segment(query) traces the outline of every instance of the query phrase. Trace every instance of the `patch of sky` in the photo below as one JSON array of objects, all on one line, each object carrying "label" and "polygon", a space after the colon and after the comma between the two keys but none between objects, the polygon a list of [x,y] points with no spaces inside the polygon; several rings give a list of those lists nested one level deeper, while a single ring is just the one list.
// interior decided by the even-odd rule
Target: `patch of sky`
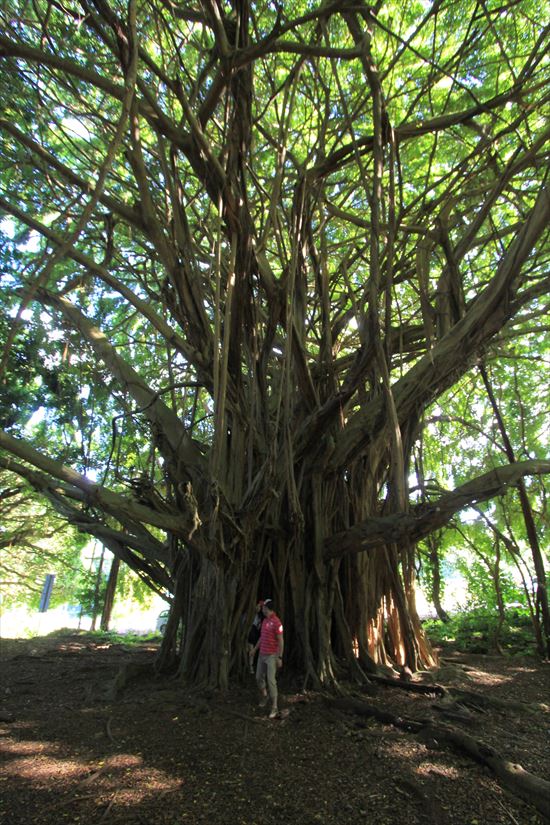
[{"label": "patch of sky", "polygon": [[18,285],[17,279],[13,276],[7,273],[0,271],[0,282],[3,286],[7,288],[11,288],[15,289]]},{"label": "patch of sky", "polygon": [[33,230],[29,234],[28,240],[23,244],[18,245],[19,250],[33,253],[37,252],[40,248],[41,237],[39,233]]},{"label": "patch of sky", "polygon": [[471,409],[471,413],[472,411],[474,417],[477,421],[481,421],[486,411],[486,405],[481,401],[477,401],[472,404]]},{"label": "patch of sky", "polygon": [[48,332],[48,341],[53,342],[64,340],[66,338],[66,334],[63,330],[59,329],[53,329]]},{"label": "patch of sky", "polygon": [[415,474],[410,474],[408,480],[409,492],[410,490],[409,496],[412,501],[418,501],[421,497],[422,493],[422,489],[417,485],[417,478]]},{"label": "patch of sky", "polygon": [[61,365],[61,353],[56,353],[52,354],[44,355],[43,360],[43,366],[47,369],[52,370]]},{"label": "patch of sky", "polygon": [[[32,319],[33,311],[28,308],[21,311],[20,318],[25,321],[29,321]],[[19,310],[19,306],[14,306],[9,309],[8,313],[10,317],[15,318],[18,314]]]},{"label": "patch of sky", "polygon": [[144,301],[149,299],[150,297],[146,290],[138,283],[133,284],[133,291],[136,297]]},{"label": "patch of sky", "polygon": [[65,130],[77,137],[88,140],[91,140],[91,134],[84,122],[80,119],[73,117],[68,117],[63,119],[62,124]]},{"label": "patch of sky", "polygon": [[461,451],[465,452],[465,451],[478,449],[479,445],[479,439],[470,436],[462,439],[461,442]]},{"label": "patch of sky", "polygon": [[24,431],[27,433],[35,427],[42,422],[46,414],[46,409],[42,406],[35,410],[24,426]]},{"label": "patch of sky", "polygon": [[464,524],[470,524],[474,523],[479,520],[480,517],[478,512],[472,508],[467,508],[458,513],[458,517],[460,521]]},{"label": "patch of sky", "polygon": [[[31,230],[25,234],[26,239],[24,243],[16,243],[17,249],[21,251],[36,252],[40,246],[40,234],[33,230]],[[16,221],[9,217],[4,217],[0,223],[0,232],[12,241],[16,239],[18,233]]]},{"label": "patch of sky", "polygon": [[4,217],[0,222],[0,233],[6,236],[13,241],[15,234],[15,225],[14,220],[8,217]]},{"label": "patch of sky", "polygon": [[462,82],[470,87],[479,87],[483,86],[483,79],[477,77],[469,73],[463,80]]}]

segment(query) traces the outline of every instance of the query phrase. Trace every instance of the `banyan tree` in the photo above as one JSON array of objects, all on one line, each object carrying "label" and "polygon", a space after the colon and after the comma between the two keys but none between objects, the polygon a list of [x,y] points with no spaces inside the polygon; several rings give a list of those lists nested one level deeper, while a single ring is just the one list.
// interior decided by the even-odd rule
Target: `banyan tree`
[{"label": "banyan tree", "polygon": [[[343,674],[360,677],[380,663],[425,667],[435,662],[415,608],[415,545],[466,506],[499,495],[528,476],[550,471],[550,463],[537,459],[497,462],[486,474],[421,501],[409,491],[413,450],[429,406],[479,364],[498,357],[500,340],[534,334],[548,288],[544,245],[548,216],[544,8],[527,0],[502,5],[471,0],[395,3],[222,0],[34,0],[8,0],[0,13],[2,276],[2,416],[0,466],[23,477],[71,522],[99,540],[157,591],[172,595],[170,620],[160,658],[192,683],[223,686],[244,667],[244,639],[257,597],[270,595],[285,622],[288,662],[311,684],[331,683]],[[543,562],[538,594],[549,633]],[[186,625],[182,649],[176,649],[176,626]]]}]

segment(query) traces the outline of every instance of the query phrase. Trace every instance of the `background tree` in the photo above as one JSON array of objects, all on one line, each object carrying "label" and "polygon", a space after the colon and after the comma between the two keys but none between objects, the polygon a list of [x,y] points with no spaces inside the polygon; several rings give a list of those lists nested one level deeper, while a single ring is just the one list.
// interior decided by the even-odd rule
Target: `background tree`
[{"label": "background tree", "polygon": [[[548,402],[546,385],[536,387],[536,373],[531,370],[532,358],[537,355],[545,363],[545,348],[534,341],[527,353],[524,340],[510,341],[506,335],[493,344],[490,378],[485,366],[480,369],[484,380],[478,382],[475,371],[464,379],[461,400],[457,402],[455,386],[451,399],[442,396],[426,419],[422,439],[417,446],[416,466],[420,489],[425,497],[438,496],[451,479],[467,478],[475,467],[477,473],[495,465],[495,456],[500,454],[514,460],[516,452],[523,458],[543,453]],[[458,532],[448,529],[436,544],[436,534],[428,536],[420,549],[423,563],[423,578],[430,592],[437,582],[438,565],[463,571],[472,605],[497,606],[499,587],[505,585],[507,602],[522,601],[529,611],[539,652],[545,656],[548,635],[543,612],[548,603],[543,597],[544,607],[538,606],[539,582],[545,580],[537,571],[544,571],[549,556],[540,549],[547,546],[546,494],[543,479],[528,479],[528,488],[522,480],[517,488],[496,500],[474,507],[465,515],[454,520],[453,526]],[[425,455],[428,466],[428,479],[423,476]],[[485,579],[490,568],[492,582]],[[505,607],[501,598],[500,615]]]},{"label": "background tree", "polygon": [[11,381],[14,353],[37,327],[45,365],[34,362],[33,380],[46,389],[44,432],[56,431],[48,448],[24,435],[24,415],[8,422],[0,438],[3,466],[25,478],[79,528],[95,536],[155,589],[175,594],[161,661],[169,665],[175,653],[175,627],[183,616],[187,630],[181,668],[187,679],[221,685],[242,665],[246,625],[258,593],[273,595],[284,614],[290,657],[310,681],[330,682],[341,673],[391,660],[414,668],[434,661],[414,608],[415,545],[465,506],[492,498],[527,475],[549,472],[540,454],[490,467],[422,505],[408,493],[412,453],[426,410],[492,351],[497,335],[529,337],[543,312],[548,285],[545,264],[547,130],[541,114],[548,90],[543,63],[547,43],[542,8],[525,0],[508,9],[469,2],[398,5],[298,2],[290,8],[245,0],[204,0],[176,6],[161,1],[38,3],[10,2],[2,14],[2,208],[6,214],[4,248],[4,380]]},{"label": "background tree", "polygon": [[103,631],[108,631],[110,626],[111,617],[115,598],[120,568],[120,559],[117,557],[113,557],[106,585],[101,617],[100,628]]}]

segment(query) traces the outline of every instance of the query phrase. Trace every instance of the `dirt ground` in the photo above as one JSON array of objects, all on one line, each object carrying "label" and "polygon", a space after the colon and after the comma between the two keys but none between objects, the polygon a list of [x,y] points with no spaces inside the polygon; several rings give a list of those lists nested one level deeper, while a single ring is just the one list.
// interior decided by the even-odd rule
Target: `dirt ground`
[{"label": "dirt ground", "polygon": [[[125,687],[113,693],[114,680],[122,665],[152,665],[157,646],[145,642],[138,647],[96,642],[84,634],[1,642],[0,727],[0,822],[4,825],[45,825],[118,823],[152,825],[276,825],[299,823],[303,825],[403,825],[540,825],[545,821],[534,807],[508,792],[490,770],[457,751],[386,724],[335,709],[320,694],[296,692],[282,674],[282,715],[272,722],[257,705],[253,679],[223,695],[185,692],[174,680],[136,672]],[[371,705],[404,717],[449,722],[543,779],[550,780],[550,666],[534,659],[448,654],[436,681],[512,702],[535,704],[528,713],[511,707],[469,712],[445,721],[440,698],[377,685],[372,695],[363,698]]]}]

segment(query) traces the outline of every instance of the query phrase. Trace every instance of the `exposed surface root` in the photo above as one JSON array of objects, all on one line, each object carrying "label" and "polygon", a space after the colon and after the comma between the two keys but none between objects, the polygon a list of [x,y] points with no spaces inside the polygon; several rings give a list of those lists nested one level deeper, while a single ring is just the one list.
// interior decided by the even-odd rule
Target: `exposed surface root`
[{"label": "exposed surface root", "polygon": [[[418,736],[424,740],[436,745],[445,744],[491,769],[504,786],[532,805],[550,821],[550,783],[528,772],[519,765],[502,758],[495,749],[476,739],[458,728],[435,722],[431,719],[420,720],[404,718],[371,705],[361,700],[349,697],[328,699],[329,704],[339,710],[346,711],[384,723]],[[477,699],[482,698],[473,694]]]},{"label": "exposed surface root", "polygon": [[377,675],[370,674],[369,679],[379,684],[392,688],[401,689],[413,693],[428,695],[438,695],[442,696],[446,693],[446,689],[442,686],[437,684],[431,685],[422,684],[417,682],[408,681],[400,679],[395,679]]}]

